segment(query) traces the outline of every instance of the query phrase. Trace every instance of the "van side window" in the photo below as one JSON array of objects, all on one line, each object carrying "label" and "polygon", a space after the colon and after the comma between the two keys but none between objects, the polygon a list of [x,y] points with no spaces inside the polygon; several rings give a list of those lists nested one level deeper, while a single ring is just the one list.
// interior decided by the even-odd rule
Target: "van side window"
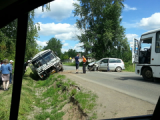
[{"label": "van side window", "polygon": [[116,60],[116,63],[121,63],[121,60]]},{"label": "van side window", "polygon": [[116,59],[109,59],[109,63],[116,63]]},{"label": "van side window", "polygon": [[108,59],[104,59],[100,62],[107,63],[108,63]]},{"label": "van side window", "polygon": [[155,51],[156,53],[160,53],[160,32],[157,32],[156,34],[156,38]]}]

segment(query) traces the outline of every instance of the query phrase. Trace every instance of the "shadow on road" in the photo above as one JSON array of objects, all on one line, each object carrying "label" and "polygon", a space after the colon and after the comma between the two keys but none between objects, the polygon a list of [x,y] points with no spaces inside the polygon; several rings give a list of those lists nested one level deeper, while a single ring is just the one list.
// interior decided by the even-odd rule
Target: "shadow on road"
[{"label": "shadow on road", "polygon": [[142,78],[143,77],[138,77],[132,76],[134,77],[119,77],[114,79],[119,80],[134,80],[144,82],[155,84],[159,84],[160,86],[160,79],[156,79],[153,83],[153,81],[147,81]]}]

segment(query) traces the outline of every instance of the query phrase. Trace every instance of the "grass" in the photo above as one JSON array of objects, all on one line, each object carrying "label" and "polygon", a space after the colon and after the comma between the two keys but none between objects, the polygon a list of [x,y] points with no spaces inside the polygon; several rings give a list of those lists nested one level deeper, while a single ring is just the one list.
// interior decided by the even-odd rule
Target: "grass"
[{"label": "grass", "polygon": [[[30,119],[35,120],[41,120],[45,119],[50,118],[50,120],[62,120],[62,118],[65,113],[62,109],[69,101],[70,103],[70,97],[73,96],[75,97],[76,101],[78,101],[79,105],[80,105],[82,110],[87,113],[91,113],[96,105],[96,102],[97,96],[90,91],[80,91],[80,92],[75,89],[71,89],[76,83],[67,78],[63,75],[59,75],[58,73],[51,75],[45,80],[41,80],[37,81],[37,79],[35,80],[32,79],[31,75],[33,75],[30,68],[29,67],[23,78],[22,84],[21,95],[18,119],[21,120],[26,120]],[[9,118],[11,102],[12,86],[13,85],[11,85],[9,90],[1,93],[0,96],[0,120],[8,120]],[[96,119],[96,113],[92,113],[91,119]],[[35,114],[32,116],[30,115]],[[37,109],[34,108],[36,107]]]},{"label": "grass", "polygon": [[98,99],[98,96],[90,91],[84,92],[85,91],[82,91],[78,92],[76,95],[75,93],[75,98],[79,103],[82,109],[85,113],[89,113],[93,110],[96,105],[96,102],[95,104],[97,97]]},{"label": "grass", "polygon": [[125,70],[122,71],[129,72],[135,72],[135,64],[132,64],[131,61],[123,63],[125,64]]},{"label": "grass", "polygon": [[72,62],[64,62],[63,65],[71,66],[75,66],[75,62],[71,63]]},{"label": "grass", "polygon": [[[64,62],[63,65],[72,66],[76,66],[76,63],[74,61],[73,63],[69,62]],[[80,61],[79,66],[83,66],[83,62],[81,62]],[[86,62],[86,67],[89,63],[90,62]]]},{"label": "grass", "polygon": [[[30,78],[26,76],[25,75],[22,82],[21,97],[19,109],[19,114],[18,119],[22,120],[26,120],[27,118],[25,117],[29,112],[33,110],[32,106],[35,99],[34,91],[33,86],[33,80]],[[1,108],[0,106],[0,120],[7,120],[9,119],[10,111],[11,101],[12,89],[12,85],[11,85],[9,90],[1,93],[0,96],[0,102],[1,100],[0,104]]]},{"label": "grass", "polygon": [[[131,61],[126,62],[124,63],[125,65],[125,70],[122,71],[129,72],[135,72],[135,65],[133,65]],[[66,63],[68,62],[62,64],[65,64],[63,65],[71,66],[75,66],[75,62],[73,63],[68,63],[70,62]],[[79,66],[83,66],[82,61],[79,65]],[[87,64],[86,63],[86,65],[87,65]]]},{"label": "grass", "polygon": [[[75,83],[68,79],[66,80],[64,75],[60,75],[56,74],[56,75],[49,78],[45,81],[47,81],[49,82],[44,82],[44,81],[38,82],[38,87],[44,87],[46,83],[46,86],[50,84],[51,83],[56,83],[56,87],[55,88],[53,87],[48,88],[45,92],[42,93],[41,97],[37,103],[36,105],[41,108],[43,109],[43,110],[42,114],[36,115],[35,118],[38,119],[44,119],[49,118],[52,120],[62,119],[62,117],[65,113],[63,111],[59,112],[67,102],[69,102],[71,96],[75,96],[76,99],[79,103],[84,111],[88,112],[92,110],[96,105],[95,103],[96,97],[96,95],[92,94],[90,93],[92,92],[77,92],[77,90],[75,89],[69,90],[70,86],[76,85],[75,84]],[[51,106],[52,106],[51,109],[53,110],[49,113],[44,110]],[[48,100],[44,102],[40,102],[40,99],[43,99],[41,98],[46,99],[49,98]],[[50,79],[50,81],[47,80]],[[95,114],[92,115],[95,116]],[[94,116],[93,118],[95,118]]]}]

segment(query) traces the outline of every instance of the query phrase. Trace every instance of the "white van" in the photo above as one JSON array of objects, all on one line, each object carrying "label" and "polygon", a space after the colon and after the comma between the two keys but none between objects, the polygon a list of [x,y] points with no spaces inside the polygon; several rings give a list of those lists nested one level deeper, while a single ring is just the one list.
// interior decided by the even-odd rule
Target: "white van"
[{"label": "white van", "polygon": [[102,59],[95,62],[89,63],[87,67],[89,71],[91,71],[94,70],[92,71],[100,70],[115,71],[120,72],[125,69],[124,63],[121,59],[115,58],[102,58]]}]

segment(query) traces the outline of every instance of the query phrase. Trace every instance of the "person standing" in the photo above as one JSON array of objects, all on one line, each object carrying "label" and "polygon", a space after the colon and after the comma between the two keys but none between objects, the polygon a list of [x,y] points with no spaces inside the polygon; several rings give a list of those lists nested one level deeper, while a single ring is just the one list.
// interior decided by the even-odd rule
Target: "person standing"
[{"label": "person standing", "polygon": [[78,73],[79,63],[79,55],[77,54],[76,58],[75,56],[76,68],[76,73]]},{"label": "person standing", "polygon": [[4,91],[8,90],[9,85],[9,81],[10,75],[11,67],[8,63],[8,61],[9,60],[5,59],[3,64],[1,66],[0,70],[2,73],[2,78]]},{"label": "person standing", "polygon": [[87,61],[85,57],[83,56],[82,55],[83,61],[83,72],[85,75],[86,71],[86,63]]},{"label": "person standing", "polygon": [[10,63],[9,63],[11,67],[10,75],[9,84],[12,84],[12,76],[13,64],[14,61],[12,60],[10,60]]}]

